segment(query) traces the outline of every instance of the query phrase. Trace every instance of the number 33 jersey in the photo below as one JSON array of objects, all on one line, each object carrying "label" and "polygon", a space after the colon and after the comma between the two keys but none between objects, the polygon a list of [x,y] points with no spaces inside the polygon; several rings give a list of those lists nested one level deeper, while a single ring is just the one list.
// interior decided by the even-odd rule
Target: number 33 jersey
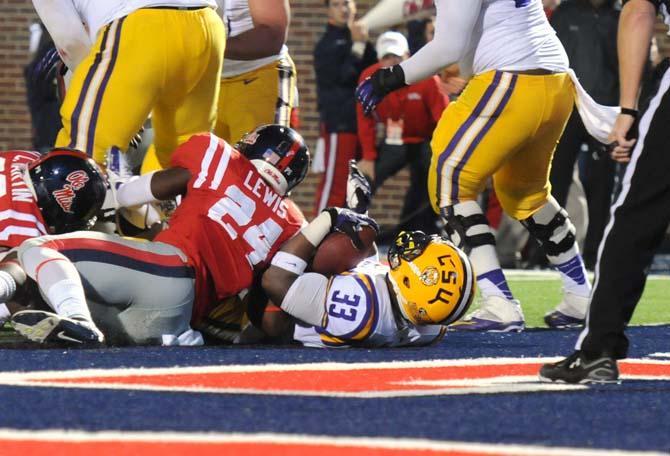
[{"label": "number 33 jersey", "polygon": [[343,274],[335,276],[331,279],[326,290],[325,309],[322,325],[318,327],[296,325],[294,332],[294,339],[306,346],[315,347],[389,347],[426,345],[439,341],[444,335],[447,327],[436,325],[416,326],[400,317],[400,310],[395,310],[391,301],[389,286],[386,278],[389,271],[388,267],[378,262],[367,260],[362,262],[355,268]]},{"label": "number 33 jersey", "polygon": [[169,227],[158,235],[155,240],[173,245],[179,248],[187,255],[196,275],[196,294],[192,321],[196,322],[213,308],[218,300],[238,293],[242,290],[251,286],[255,272],[264,268],[280,246],[300,229],[304,220],[302,214],[290,200],[283,198],[267,184],[250,161],[224,141],[212,134],[200,134],[192,137],[175,151],[171,159],[171,166],[188,169],[192,176],[188,184],[186,195],[169,221]]}]

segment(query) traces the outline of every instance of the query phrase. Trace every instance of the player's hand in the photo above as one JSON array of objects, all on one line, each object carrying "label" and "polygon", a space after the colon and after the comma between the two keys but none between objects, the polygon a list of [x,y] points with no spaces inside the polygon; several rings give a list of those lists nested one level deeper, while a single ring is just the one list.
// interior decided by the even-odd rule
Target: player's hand
[{"label": "player's hand", "polygon": [[441,85],[441,89],[445,92],[447,96],[457,96],[463,91],[468,81],[460,77],[460,70],[457,64],[453,64],[442,71],[440,77]]},{"label": "player's hand", "polygon": [[399,64],[394,66],[377,70],[373,74],[358,85],[355,92],[355,97],[361,104],[365,115],[368,116],[373,112],[376,107],[387,94],[401,87],[405,86],[405,78],[403,69]]},{"label": "player's hand", "polygon": [[367,41],[369,37],[369,33],[368,28],[366,24],[360,21],[354,21],[349,25],[351,36],[353,42],[363,42]]},{"label": "player's hand", "polygon": [[612,131],[609,136],[610,144],[609,148],[610,152],[610,157],[614,160],[621,163],[629,162],[632,149],[637,140],[636,138],[630,138],[631,129],[635,123],[635,119],[633,116],[625,114],[619,114],[616,120]]},{"label": "player's hand", "polygon": [[46,51],[44,55],[37,64],[34,69],[32,76],[33,83],[49,80],[53,78],[58,74],[63,74],[68,70],[64,63],[60,55],[55,47],[53,47]]},{"label": "player's hand", "polygon": [[164,217],[158,205],[148,203],[143,205],[129,208],[117,208],[115,220],[117,233],[123,236],[127,236],[153,238],[162,228],[162,221]]},{"label": "player's hand", "polygon": [[138,149],[141,144],[143,139],[142,135],[144,132],[144,127],[141,127],[139,131],[132,137],[129,143],[129,147],[131,148]]},{"label": "player's hand", "polygon": [[349,209],[333,207],[324,210],[331,216],[331,231],[341,232],[348,236],[352,241],[357,249],[364,249],[364,244],[360,238],[359,233],[365,226],[369,226],[379,233],[379,226],[372,218],[366,215],[357,213]]},{"label": "player's hand", "polygon": [[453,76],[447,78],[441,82],[442,86],[444,90],[448,96],[456,96],[460,94],[464,90],[466,86],[468,81],[464,79],[457,76]]},{"label": "player's hand", "polygon": [[355,96],[357,100],[362,106],[364,114],[368,116],[374,111],[377,105],[384,97],[376,93],[374,89],[371,77],[368,77],[358,85],[355,91]]},{"label": "player's hand", "polygon": [[365,162],[371,162],[374,175],[374,161],[368,160],[361,160],[358,168],[354,160],[351,160],[349,164],[349,174],[347,184],[347,194],[346,199],[348,208],[358,213],[362,214],[366,213],[370,204],[372,196],[372,186],[366,175],[367,174],[361,165]]}]

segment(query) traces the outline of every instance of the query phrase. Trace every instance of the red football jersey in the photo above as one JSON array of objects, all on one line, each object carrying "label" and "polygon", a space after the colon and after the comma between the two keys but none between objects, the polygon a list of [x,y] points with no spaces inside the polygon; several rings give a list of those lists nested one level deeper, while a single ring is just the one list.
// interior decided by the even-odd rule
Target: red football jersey
[{"label": "red football jersey", "polygon": [[0,153],[0,250],[4,250],[18,246],[27,239],[47,234],[46,228],[32,191],[24,179],[24,174],[28,164],[40,157],[40,153],[25,151],[8,151]]},{"label": "red football jersey", "polygon": [[186,195],[169,221],[169,227],[158,235],[155,240],[175,245],[188,255],[196,274],[196,296],[192,321],[196,322],[210,311],[220,299],[233,295],[251,286],[255,272],[264,269],[281,244],[293,236],[301,228],[304,218],[297,208],[279,195],[265,182],[252,163],[224,141],[212,134],[200,134],[192,137],[172,154],[171,166],[185,168],[191,171],[192,176],[188,184]]}]

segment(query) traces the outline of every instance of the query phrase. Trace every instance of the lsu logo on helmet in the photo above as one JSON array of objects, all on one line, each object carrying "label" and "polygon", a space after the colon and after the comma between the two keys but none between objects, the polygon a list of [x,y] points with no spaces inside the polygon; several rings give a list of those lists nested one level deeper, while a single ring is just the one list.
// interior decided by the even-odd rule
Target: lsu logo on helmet
[{"label": "lsu logo on helmet", "polygon": [[475,280],[471,264],[466,255],[451,242],[439,236],[434,235],[430,236],[420,231],[401,232],[396,238],[388,254],[391,281],[397,295],[400,309],[404,317],[414,324],[419,325],[435,324],[448,325],[461,318],[470,306],[475,293]]}]

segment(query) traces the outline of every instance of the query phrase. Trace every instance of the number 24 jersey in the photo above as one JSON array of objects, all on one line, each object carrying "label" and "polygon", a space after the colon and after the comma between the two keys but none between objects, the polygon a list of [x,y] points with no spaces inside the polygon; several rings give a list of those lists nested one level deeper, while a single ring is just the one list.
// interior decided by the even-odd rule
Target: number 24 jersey
[{"label": "number 24 jersey", "polygon": [[186,195],[169,221],[169,227],[158,235],[155,240],[177,246],[189,257],[189,263],[194,267],[196,276],[196,299],[194,305],[192,321],[197,321],[212,309],[218,300],[236,294],[252,285],[255,272],[263,269],[282,244],[298,232],[304,221],[303,215],[291,201],[282,197],[268,185],[250,161],[224,141],[212,134],[200,134],[194,136],[176,150],[172,156],[172,166],[188,169],[193,174],[188,184]]}]

